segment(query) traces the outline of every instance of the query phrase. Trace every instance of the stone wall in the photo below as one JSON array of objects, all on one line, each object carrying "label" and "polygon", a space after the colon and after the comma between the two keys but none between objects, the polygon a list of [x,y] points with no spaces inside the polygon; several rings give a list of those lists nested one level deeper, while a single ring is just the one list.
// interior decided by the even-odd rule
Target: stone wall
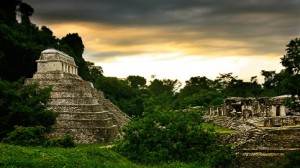
[{"label": "stone wall", "polygon": [[289,126],[300,125],[300,117],[298,116],[287,116],[285,117],[271,117],[264,119],[264,126],[267,127],[274,127],[285,126]]},{"label": "stone wall", "polygon": [[42,52],[40,57],[39,60],[35,61],[38,63],[37,70],[38,73],[42,73],[54,71],[60,71],[77,75],[78,71],[77,68],[78,68],[76,64],[75,63],[74,58],[73,58],[66,54],[60,51],[53,49],[47,49]]},{"label": "stone wall", "polygon": [[232,97],[225,99],[223,104],[218,106],[211,106],[207,113],[208,114],[212,116],[222,116],[237,117],[245,119],[253,117],[266,117],[285,116],[295,114],[295,115],[300,113],[296,112],[288,108],[284,105],[284,102],[292,98],[291,97],[290,95],[281,95],[283,96],[271,97],[265,97],[255,98],[247,97],[249,98],[236,97]]}]

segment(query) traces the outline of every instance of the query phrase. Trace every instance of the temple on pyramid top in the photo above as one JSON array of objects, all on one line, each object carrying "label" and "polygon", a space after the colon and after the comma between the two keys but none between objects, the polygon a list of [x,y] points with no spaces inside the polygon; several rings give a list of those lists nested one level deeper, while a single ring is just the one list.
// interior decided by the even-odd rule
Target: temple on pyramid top
[{"label": "temple on pyramid top", "polygon": [[40,71],[41,73],[55,71],[61,71],[67,73],[78,75],[78,67],[75,62],[73,57],[70,56],[63,52],[53,49],[45,49],[41,54],[39,60],[35,61],[37,62],[37,70],[38,74]]}]

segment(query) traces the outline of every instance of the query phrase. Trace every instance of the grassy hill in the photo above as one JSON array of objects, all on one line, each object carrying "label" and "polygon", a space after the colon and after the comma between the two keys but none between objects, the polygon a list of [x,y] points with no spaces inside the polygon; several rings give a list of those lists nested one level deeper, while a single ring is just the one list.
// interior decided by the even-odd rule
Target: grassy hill
[{"label": "grassy hill", "polygon": [[101,145],[80,145],[75,148],[55,148],[33,147],[23,147],[11,145],[3,144],[0,143],[0,167],[5,167],[16,168],[23,167],[38,168],[63,167],[68,168],[81,167],[120,168],[148,168],[152,167],[171,168],[192,168],[201,167],[200,165],[179,163],[173,163],[161,165],[151,166],[139,165],[131,162],[122,156],[114,152],[113,150],[101,147]]}]

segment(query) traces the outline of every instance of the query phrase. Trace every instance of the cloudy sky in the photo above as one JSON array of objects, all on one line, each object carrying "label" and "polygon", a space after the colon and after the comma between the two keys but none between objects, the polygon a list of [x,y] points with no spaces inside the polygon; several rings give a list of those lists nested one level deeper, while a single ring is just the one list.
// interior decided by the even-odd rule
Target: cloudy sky
[{"label": "cloudy sky", "polygon": [[177,79],[184,81],[193,76],[206,76],[213,79],[220,73],[226,73],[230,72],[247,81],[252,76],[260,76],[260,70],[281,70],[280,58],[285,54],[286,43],[300,35],[300,0],[166,0],[53,0],[49,1],[35,0],[22,0],[32,6],[36,10],[31,20],[39,26],[45,25],[51,29],[56,37],[62,37],[69,33],[78,33],[83,39],[85,47],[84,58],[88,61],[92,61],[103,68],[106,76],[126,77],[130,75],[140,75],[149,79],[151,75],[161,78]]}]

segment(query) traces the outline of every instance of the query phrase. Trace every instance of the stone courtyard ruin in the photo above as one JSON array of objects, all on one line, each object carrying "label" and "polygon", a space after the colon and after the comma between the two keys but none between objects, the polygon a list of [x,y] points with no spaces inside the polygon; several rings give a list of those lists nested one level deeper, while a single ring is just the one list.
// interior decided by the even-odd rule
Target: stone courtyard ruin
[{"label": "stone courtyard ruin", "polygon": [[[223,104],[219,106],[210,107],[206,113],[205,120],[214,124],[238,131],[235,133],[221,136],[220,139],[224,144],[234,144],[234,149],[236,156],[236,167],[252,168],[253,167],[261,167],[268,163],[274,162],[284,157],[286,152],[295,151],[300,151],[300,117],[299,112],[288,108],[285,104],[292,97],[288,95],[284,95],[282,96],[272,97],[250,98],[232,97],[224,100]],[[296,103],[300,103],[299,102],[296,98]]]},{"label": "stone courtyard ruin", "polygon": [[82,79],[78,74],[78,68],[73,58],[63,52],[53,49],[47,49],[42,52],[40,57],[37,61],[37,71],[32,78],[26,80],[25,84],[30,84],[37,83],[41,87],[52,87],[51,97],[48,103],[48,108],[60,114],[59,115],[50,135],[50,137],[61,137],[66,134],[70,134],[73,135],[77,143],[90,143],[109,142],[113,141],[120,132],[121,128],[130,121],[130,117],[125,114],[106,98],[105,98],[103,93],[94,88],[92,84]]}]

